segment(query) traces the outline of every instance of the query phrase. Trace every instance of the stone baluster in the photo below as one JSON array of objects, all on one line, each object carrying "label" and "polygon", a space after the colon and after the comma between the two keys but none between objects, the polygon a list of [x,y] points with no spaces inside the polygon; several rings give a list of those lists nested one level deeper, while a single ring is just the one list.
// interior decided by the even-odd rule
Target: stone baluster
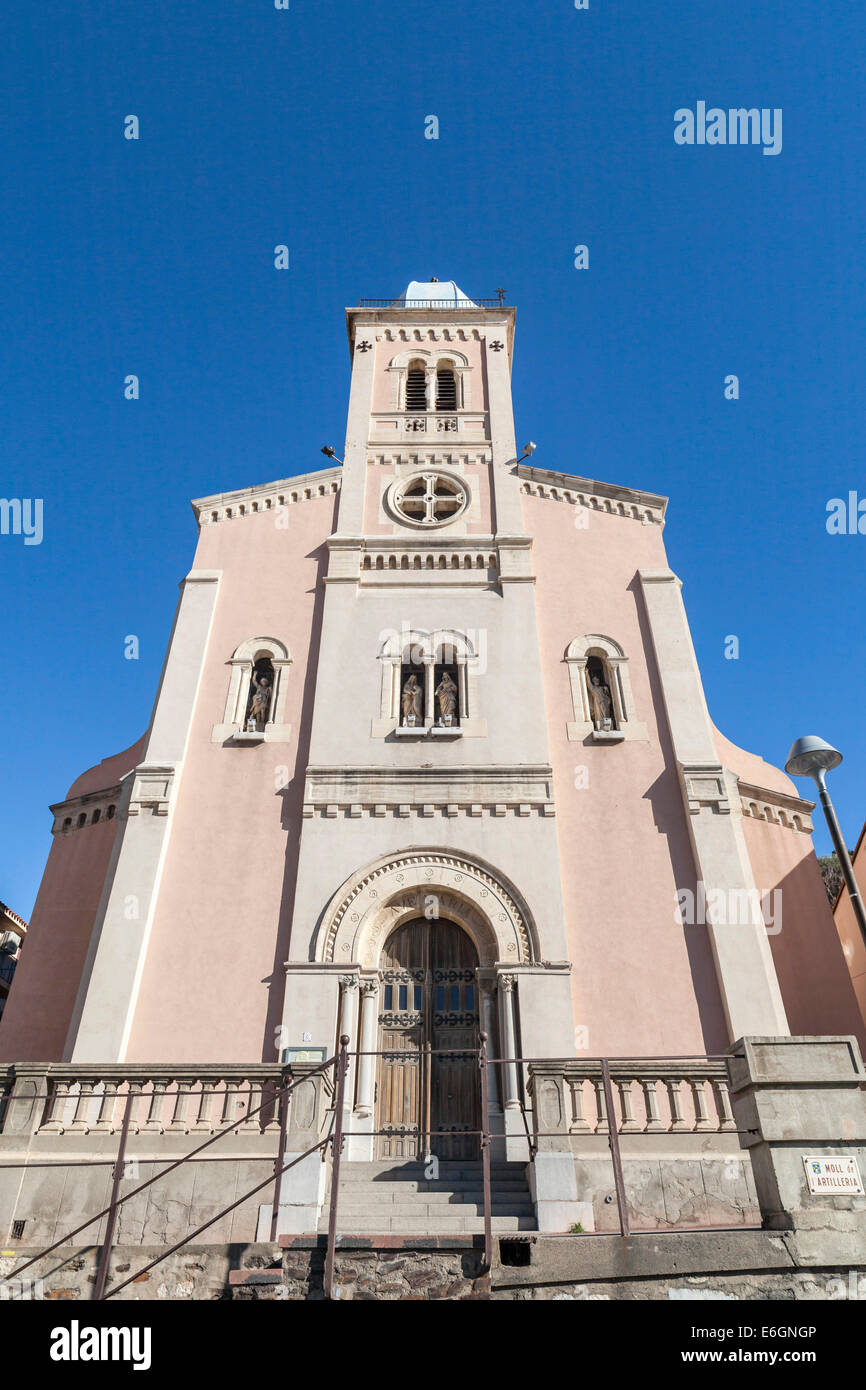
[{"label": "stone baluster", "polygon": [[[278,1094],[282,1085],[282,1079],[275,1079],[267,1082],[268,1105],[263,1115],[266,1120],[264,1127],[264,1133],[278,1133],[280,1129],[280,1109],[281,1099]],[[284,1099],[287,1105],[290,1100],[290,1095]]]},{"label": "stone baluster", "polygon": [[73,1122],[69,1127],[69,1132],[88,1133],[89,1129],[88,1111],[96,1082],[92,1079],[82,1079],[79,1084],[79,1093]]},{"label": "stone baluster", "polygon": [[111,1133],[115,1132],[115,1115],[118,1087],[118,1082],[113,1079],[106,1079],[103,1084],[103,1090],[97,1122],[93,1127],[95,1131]]},{"label": "stone baluster", "polygon": [[162,1105],[168,1084],[167,1079],[157,1078],[152,1081],[152,1087],[148,1117],[143,1127],[144,1131],[150,1132],[163,1133],[164,1129],[162,1121]]},{"label": "stone baluster", "polygon": [[581,1132],[585,1133],[591,1131],[591,1126],[584,1113],[584,1077],[572,1077],[569,1081],[572,1114],[569,1128],[571,1132],[577,1133]]},{"label": "stone baluster", "polygon": [[145,1082],[139,1079],[130,1079],[127,1085],[127,1093],[132,1095],[130,1110],[130,1133],[139,1133],[143,1127],[141,1123],[142,1106],[140,1102],[143,1095]]},{"label": "stone baluster", "polygon": [[709,1114],[704,1080],[699,1078],[692,1078],[690,1082],[694,1098],[695,1120],[695,1130],[700,1131],[706,1131],[715,1130],[716,1126]]},{"label": "stone baluster", "polygon": [[640,1131],[640,1126],[634,1115],[632,1100],[632,1079],[626,1080],[617,1080],[616,1084],[619,1092],[622,1121],[619,1132],[625,1133],[636,1132]]},{"label": "stone baluster", "polygon": [[681,1132],[690,1130],[690,1126],[683,1113],[680,1089],[682,1083],[680,1078],[668,1078],[666,1082],[669,1097],[671,1120],[671,1132]]},{"label": "stone baluster", "polygon": [[53,1085],[53,1091],[49,1103],[46,1122],[40,1127],[40,1132],[59,1133],[65,1132],[65,1113],[70,1094],[70,1083],[65,1080],[56,1080]]},{"label": "stone baluster", "polygon": [[229,1126],[239,1119],[244,1102],[238,1095],[240,1084],[236,1079],[226,1079],[226,1085],[221,1122],[223,1126]]},{"label": "stone baluster", "polygon": [[664,1132],[665,1127],[660,1117],[658,1102],[657,1086],[661,1083],[654,1078],[647,1078],[641,1082],[644,1095],[646,1118],[645,1132],[652,1133]]},{"label": "stone baluster", "polygon": [[736,1126],[732,1111],[727,1080],[717,1078],[713,1083],[713,1089],[715,1094],[718,1114],[720,1121],[720,1131],[725,1132],[735,1130]]},{"label": "stone baluster", "polygon": [[597,1120],[595,1133],[608,1133],[609,1129],[606,1102],[603,1079],[598,1076],[593,1082],[595,1093]]},{"label": "stone baluster", "polygon": [[261,1107],[263,1096],[263,1083],[249,1078],[247,1090],[246,1117],[240,1131],[255,1132],[260,1132],[262,1119]]},{"label": "stone baluster", "polygon": [[215,1079],[202,1080],[201,1091],[199,1095],[196,1119],[192,1127],[196,1131],[213,1132],[214,1124],[212,1113],[214,1102],[215,1091],[220,1083]]},{"label": "stone baluster", "polygon": [[175,1132],[188,1133],[190,1128],[187,1117],[187,1103],[193,1084],[193,1080],[184,1078],[177,1081],[177,1088],[174,1103],[172,1118],[168,1128],[168,1132]]}]

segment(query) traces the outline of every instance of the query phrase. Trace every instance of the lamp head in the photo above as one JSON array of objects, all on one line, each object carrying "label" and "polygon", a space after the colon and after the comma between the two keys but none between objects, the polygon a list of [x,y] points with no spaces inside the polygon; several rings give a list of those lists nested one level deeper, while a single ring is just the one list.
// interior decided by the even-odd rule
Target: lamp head
[{"label": "lamp head", "polygon": [[332,446],[324,446],[320,449],[322,453],[332,459],[335,455],[335,448]]},{"label": "lamp head", "polygon": [[798,777],[807,776],[813,777],[817,781],[823,780],[823,774],[839,765],[842,760],[842,754],[819,736],[806,736],[794,741],[784,768],[789,775]]},{"label": "lamp head", "polygon": [[534,441],[529,441],[523,446],[524,450],[524,455],[530,455],[535,452],[537,446]]}]

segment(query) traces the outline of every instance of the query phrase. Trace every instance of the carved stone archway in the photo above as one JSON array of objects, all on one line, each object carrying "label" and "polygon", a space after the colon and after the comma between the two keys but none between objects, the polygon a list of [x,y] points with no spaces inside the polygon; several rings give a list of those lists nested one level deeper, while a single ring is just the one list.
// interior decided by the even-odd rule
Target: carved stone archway
[{"label": "carved stone archway", "polygon": [[346,880],[327,906],[316,937],[315,960],[339,965],[358,962],[362,970],[377,970],[382,946],[395,928],[417,916],[441,917],[460,924],[473,940],[482,968],[498,963],[529,964],[537,959],[537,934],[528,909],[515,887],[503,876],[481,861],[446,850],[407,850],[381,858]]}]

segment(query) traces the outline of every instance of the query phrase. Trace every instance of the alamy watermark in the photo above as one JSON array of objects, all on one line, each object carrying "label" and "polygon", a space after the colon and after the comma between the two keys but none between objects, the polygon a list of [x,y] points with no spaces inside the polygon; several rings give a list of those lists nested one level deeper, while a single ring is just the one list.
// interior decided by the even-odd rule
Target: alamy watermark
[{"label": "alamy watermark", "polygon": [[756,924],[762,917],[768,935],[778,935],[782,929],[782,890],[778,888],[765,891],[758,889],[709,889],[699,880],[694,891],[687,889],[675,889],[674,921],[679,925],[706,925],[710,923],[715,926]]},{"label": "alamy watermark", "polygon": [[43,535],[43,499],[39,498],[34,499],[0,498],[0,535],[23,535],[25,545],[38,545],[42,543]]},{"label": "alamy watermark", "polygon": [[698,100],[694,112],[689,108],[678,108],[674,114],[674,141],[680,145],[763,145],[763,155],[778,155],[782,149],[782,108],[729,108],[708,107],[706,101]]}]

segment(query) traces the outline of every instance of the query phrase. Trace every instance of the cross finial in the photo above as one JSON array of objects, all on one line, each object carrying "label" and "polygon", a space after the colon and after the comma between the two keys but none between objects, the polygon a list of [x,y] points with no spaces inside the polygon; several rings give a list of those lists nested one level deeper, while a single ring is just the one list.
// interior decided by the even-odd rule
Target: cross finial
[{"label": "cross finial", "polygon": [[506,292],[504,288],[498,286],[495,292],[498,296],[500,305],[500,307],[503,303],[504,296]]}]

